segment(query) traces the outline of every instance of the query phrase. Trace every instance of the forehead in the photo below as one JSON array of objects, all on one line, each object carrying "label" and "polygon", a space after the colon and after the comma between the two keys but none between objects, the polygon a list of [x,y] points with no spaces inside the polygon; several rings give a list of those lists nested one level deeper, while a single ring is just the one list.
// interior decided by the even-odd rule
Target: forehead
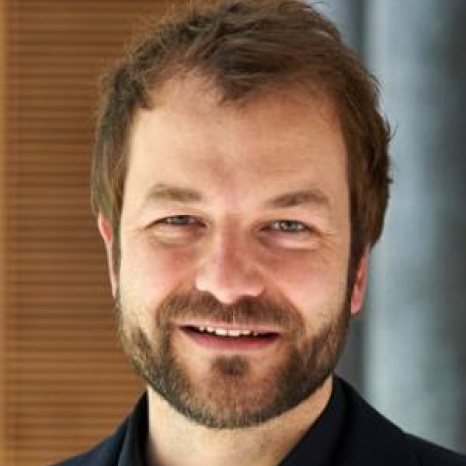
[{"label": "forehead", "polygon": [[[304,119],[308,122],[313,119],[314,125],[320,123],[335,130],[340,130],[340,124],[338,114],[333,101],[323,86],[309,84],[306,87],[298,82],[294,85],[289,81],[278,81],[254,90],[248,91],[238,98],[232,98],[228,92],[224,92],[218,88],[212,80],[197,74],[192,73],[183,78],[175,78],[166,82],[153,93],[153,110],[157,110],[164,112],[166,116],[196,118],[197,123],[238,123],[238,129],[242,121],[246,122],[246,126],[255,131],[259,128],[267,130],[282,127],[288,131],[294,125],[297,135],[304,126],[299,124]],[[136,119],[147,117],[147,113],[141,109],[137,112]]]},{"label": "forehead", "polygon": [[172,182],[214,194],[230,189],[230,197],[240,191],[244,202],[248,192],[258,197],[272,190],[284,190],[292,187],[305,188],[305,184],[326,185],[329,190],[342,189],[341,183],[346,184],[346,150],[338,118],[331,101],[326,96],[282,89],[262,95],[241,104],[222,102],[220,94],[202,80],[187,79],[170,82],[157,95],[152,109],[137,112],[130,141],[129,166],[127,177],[127,188],[136,190],[149,189],[156,184]]}]

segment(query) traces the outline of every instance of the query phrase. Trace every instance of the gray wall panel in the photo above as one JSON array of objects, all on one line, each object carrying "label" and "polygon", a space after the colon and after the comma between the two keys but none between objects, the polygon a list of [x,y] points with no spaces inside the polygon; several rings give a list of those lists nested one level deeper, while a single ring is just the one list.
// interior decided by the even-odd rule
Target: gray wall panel
[{"label": "gray wall panel", "polygon": [[377,248],[371,284],[371,307],[366,338],[365,384],[370,398],[384,413],[409,430],[458,450],[466,451],[466,341],[464,334],[466,327],[466,122],[464,108],[466,104],[466,2],[459,0],[375,0],[368,4],[366,46],[370,66],[381,79],[385,110],[396,129],[392,152],[395,164],[393,194],[382,244]]}]

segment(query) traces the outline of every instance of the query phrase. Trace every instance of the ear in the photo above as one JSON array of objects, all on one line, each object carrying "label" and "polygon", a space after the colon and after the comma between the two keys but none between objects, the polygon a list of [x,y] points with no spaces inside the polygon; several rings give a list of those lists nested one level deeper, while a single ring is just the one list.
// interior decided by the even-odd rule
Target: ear
[{"label": "ear", "polygon": [[369,261],[370,251],[368,247],[364,253],[360,260],[357,268],[356,275],[354,283],[352,292],[350,309],[352,315],[357,315],[361,310],[366,292],[367,286],[368,277]]},{"label": "ear", "polygon": [[99,212],[97,221],[100,234],[104,242],[106,250],[108,268],[112,294],[115,298],[117,287],[117,280],[116,273],[114,265],[114,247],[113,249],[114,242],[113,231],[111,223],[103,214],[102,212]]}]

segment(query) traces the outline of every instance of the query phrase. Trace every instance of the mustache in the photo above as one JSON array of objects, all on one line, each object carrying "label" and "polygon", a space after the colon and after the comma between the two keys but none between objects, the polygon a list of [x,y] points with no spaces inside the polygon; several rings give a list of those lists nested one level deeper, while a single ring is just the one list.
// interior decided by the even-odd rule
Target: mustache
[{"label": "mustache", "polygon": [[305,327],[300,313],[292,304],[284,299],[276,299],[265,295],[257,297],[245,296],[231,304],[226,304],[219,301],[211,293],[194,290],[190,291],[175,291],[168,295],[158,307],[155,317],[159,327],[164,327],[174,320],[201,319],[211,320],[229,324],[236,324],[245,325],[252,324],[273,325],[285,330],[292,330]]}]

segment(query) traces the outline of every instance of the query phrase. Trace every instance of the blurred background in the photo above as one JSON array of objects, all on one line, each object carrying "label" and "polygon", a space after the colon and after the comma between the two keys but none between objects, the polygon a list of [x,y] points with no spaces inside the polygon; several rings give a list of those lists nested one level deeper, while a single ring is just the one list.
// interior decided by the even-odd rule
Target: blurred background
[{"label": "blurred background", "polygon": [[[175,2],[150,0],[0,0],[0,464],[7,466],[42,466],[86,449],[113,430],[143,390],[117,346],[103,250],[89,206],[88,183],[98,77],[148,16],[158,16]],[[331,0],[319,2],[319,8],[338,23],[344,36],[381,82],[383,110],[396,130],[392,148],[394,185],[383,240],[374,250],[369,294],[363,316],[354,322],[348,346],[338,372],[350,380],[381,412],[407,430],[466,454],[466,27],[466,2],[462,0]]]}]

